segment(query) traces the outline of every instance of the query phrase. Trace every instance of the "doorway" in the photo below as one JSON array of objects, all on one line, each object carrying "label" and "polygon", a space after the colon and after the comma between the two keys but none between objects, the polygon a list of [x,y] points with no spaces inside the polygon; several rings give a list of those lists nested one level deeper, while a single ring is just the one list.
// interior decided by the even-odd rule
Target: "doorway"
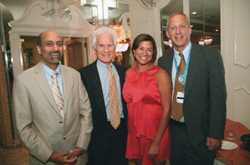
[{"label": "doorway", "polygon": [[[88,51],[87,40],[86,38],[72,37],[65,37],[64,40],[65,48],[64,53],[64,57],[62,61],[62,64],[64,64],[73,68],[77,70],[84,66],[87,62],[88,56]],[[22,45],[22,49],[23,69],[25,70],[37,64],[41,59],[40,55],[38,54],[37,47],[37,43],[39,39],[39,37],[35,36],[21,36]]]}]

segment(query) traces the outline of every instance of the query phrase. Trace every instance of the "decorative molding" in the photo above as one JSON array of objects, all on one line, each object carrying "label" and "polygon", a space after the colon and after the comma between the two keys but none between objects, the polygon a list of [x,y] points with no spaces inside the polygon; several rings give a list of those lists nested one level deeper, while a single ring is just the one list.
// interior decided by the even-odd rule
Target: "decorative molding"
[{"label": "decorative molding", "polygon": [[[60,11],[54,11],[59,13],[52,14],[43,14],[50,10],[47,5],[47,1],[43,0],[37,0],[30,4],[26,9],[22,17],[19,19],[11,22],[12,27],[10,33],[9,31],[10,36],[11,52],[13,59],[13,66],[14,78],[23,71],[22,53],[21,44],[20,40],[21,36],[38,36],[41,32],[51,30],[55,30],[63,36],[68,37],[80,37],[89,38],[96,27],[92,25],[87,22],[81,13],[80,9],[73,5],[67,7],[66,12],[71,16],[65,20],[64,13],[60,15]],[[65,10],[62,11],[65,12]]]},{"label": "decorative molding", "polygon": [[234,91],[238,91],[236,92],[241,91],[242,91],[248,94],[249,96],[250,94],[250,90],[245,87],[238,87],[234,88]]},{"label": "decorative molding", "polygon": [[[159,9],[161,9],[165,7],[169,4],[171,0],[157,0],[156,6],[157,5]],[[159,12],[160,12],[160,11],[159,10]]]},{"label": "decorative molding", "polygon": [[156,0],[137,0],[140,4],[142,7],[151,9],[152,8],[156,7]]},{"label": "decorative molding", "polygon": [[[250,68],[250,64],[245,64],[238,61],[240,60],[237,60],[237,56],[235,56],[239,53],[237,53],[238,49],[237,48],[237,43],[240,41],[236,40],[236,38],[235,36],[234,38],[234,57],[233,64],[246,70],[249,68]],[[235,35],[236,37],[236,33]]]},{"label": "decorative molding", "polygon": [[38,34],[43,31],[45,30],[52,29],[56,29],[56,30],[64,35],[70,36],[73,35],[77,36],[81,35],[81,37],[88,37],[94,29],[95,27],[87,22],[82,15],[80,9],[72,5],[67,8],[68,13],[70,13],[70,19],[66,19],[61,15],[57,14],[48,16],[49,15],[45,15],[47,6],[46,1],[40,0],[38,0],[31,4],[25,11],[23,16],[19,19],[11,22],[12,27],[12,31],[18,32],[18,33],[22,32],[27,34],[35,32]]},{"label": "decorative molding", "polygon": [[[237,18],[242,18],[240,19],[232,19],[234,28],[233,35],[234,57],[233,55],[234,59],[233,64],[246,70],[249,68],[250,68],[250,60],[249,56],[244,56],[249,58],[242,58],[241,56],[245,54],[248,54],[248,44],[250,40],[250,34],[248,28],[247,28],[250,23],[248,16],[250,12],[249,11],[245,6],[248,6],[247,3],[250,4],[249,1],[245,3],[241,3],[237,1],[233,1],[233,16]],[[243,20],[245,21],[240,21]]]},{"label": "decorative molding", "polygon": [[248,64],[246,65],[239,62],[234,61],[234,65],[242,68],[246,70],[250,68],[250,64]]}]

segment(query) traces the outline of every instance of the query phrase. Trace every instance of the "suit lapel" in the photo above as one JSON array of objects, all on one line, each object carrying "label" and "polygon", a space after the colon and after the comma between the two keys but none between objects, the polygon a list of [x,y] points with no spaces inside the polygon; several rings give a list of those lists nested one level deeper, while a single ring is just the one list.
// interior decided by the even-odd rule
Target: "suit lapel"
[{"label": "suit lapel", "polygon": [[167,61],[170,61],[166,63],[166,67],[171,77],[172,77],[172,69],[173,61],[174,53],[173,49],[171,49],[171,53],[170,54],[167,58]]},{"label": "suit lapel", "polygon": [[105,119],[107,119],[106,113],[105,109],[106,110],[105,104],[104,102],[104,98],[102,89],[101,82],[97,68],[97,66],[96,61],[94,64],[93,62],[92,69],[93,73],[91,77],[92,77],[93,85],[93,89],[95,90],[96,94],[96,100],[97,104],[101,107],[100,109],[105,111],[103,112],[98,114],[103,114]]},{"label": "suit lapel", "polygon": [[190,91],[192,84],[192,83],[194,80],[193,76],[194,76],[195,69],[196,65],[198,65],[199,64],[196,57],[198,54],[198,52],[196,48],[195,49],[195,45],[192,44],[192,46],[190,54],[189,68],[188,71],[187,78],[185,86],[185,97],[187,97]]},{"label": "suit lapel", "polygon": [[114,65],[115,67],[119,76],[120,83],[121,87],[121,89],[124,81],[124,76],[121,72],[119,67],[115,64]]},{"label": "suit lapel", "polygon": [[62,75],[63,85],[63,89],[64,105],[64,111],[65,117],[68,110],[66,107],[67,107],[69,101],[69,97],[72,95],[71,91],[73,84],[74,81],[73,78],[70,73],[66,70],[64,66],[62,64],[61,70],[62,68]]},{"label": "suit lapel", "polygon": [[43,98],[46,98],[48,102],[51,106],[54,111],[60,115],[57,109],[57,107],[53,96],[47,80],[44,74],[43,69],[43,65],[44,64],[40,63],[38,64],[37,64],[34,71],[35,79],[37,80],[38,86],[41,89],[42,93],[46,96]]}]

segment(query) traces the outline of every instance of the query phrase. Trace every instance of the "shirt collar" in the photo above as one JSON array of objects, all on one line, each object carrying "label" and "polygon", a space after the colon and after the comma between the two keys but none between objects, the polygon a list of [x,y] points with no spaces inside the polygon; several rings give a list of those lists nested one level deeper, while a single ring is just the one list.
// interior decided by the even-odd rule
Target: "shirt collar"
[{"label": "shirt collar", "polygon": [[[102,68],[106,68],[106,70],[109,64],[106,64],[102,62],[99,60],[97,60],[97,65]],[[113,65],[111,62],[110,65]]]},{"label": "shirt collar", "polygon": [[61,64],[58,65],[55,71],[50,68],[45,64],[43,64],[43,67],[46,73],[46,74],[50,75],[54,75],[52,74],[57,73],[59,75],[61,75]]},{"label": "shirt collar", "polygon": [[[185,48],[182,53],[183,53],[185,60],[186,61],[187,61],[189,56],[190,56],[191,50],[192,45],[190,41],[187,46]],[[175,58],[178,57],[179,59],[179,54],[178,56],[179,52],[174,48],[174,52]]]}]

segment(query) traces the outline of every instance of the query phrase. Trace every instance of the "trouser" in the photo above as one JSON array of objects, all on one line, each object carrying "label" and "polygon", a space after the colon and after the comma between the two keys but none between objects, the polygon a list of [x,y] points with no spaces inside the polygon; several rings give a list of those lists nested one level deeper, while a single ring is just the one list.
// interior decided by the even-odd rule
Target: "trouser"
[{"label": "trouser", "polygon": [[215,152],[208,150],[207,146],[206,145],[206,141],[202,142],[203,143],[196,145],[198,146],[194,146],[192,142],[192,137],[189,137],[187,127],[185,123],[182,123],[172,120],[170,122],[170,128],[171,144],[170,161],[171,165],[213,165],[213,163],[215,156]]}]

